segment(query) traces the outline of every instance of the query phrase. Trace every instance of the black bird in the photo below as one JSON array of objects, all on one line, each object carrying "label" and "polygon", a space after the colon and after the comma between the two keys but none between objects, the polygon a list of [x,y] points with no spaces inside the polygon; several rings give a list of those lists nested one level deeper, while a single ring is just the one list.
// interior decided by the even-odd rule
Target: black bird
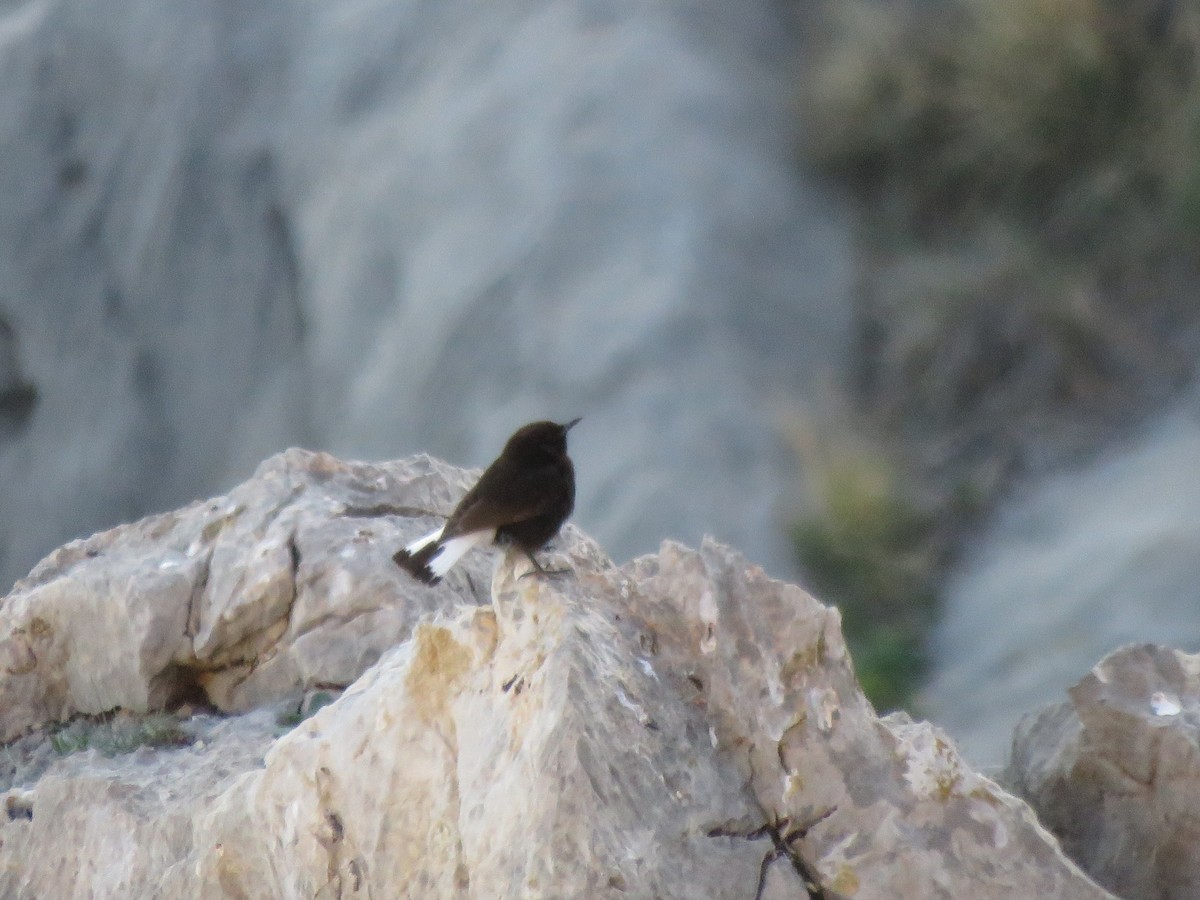
[{"label": "black bird", "polygon": [[540,565],[533,554],[552,539],[573,510],[575,493],[574,467],[567,453],[566,433],[581,420],[577,418],[564,425],[544,420],[523,426],[508,439],[499,457],[486,469],[476,484],[468,491],[442,527],[408,544],[393,556],[395,562],[414,577],[430,585],[437,583],[471,547],[491,541],[519,546],[540,574],[551,574]]}]

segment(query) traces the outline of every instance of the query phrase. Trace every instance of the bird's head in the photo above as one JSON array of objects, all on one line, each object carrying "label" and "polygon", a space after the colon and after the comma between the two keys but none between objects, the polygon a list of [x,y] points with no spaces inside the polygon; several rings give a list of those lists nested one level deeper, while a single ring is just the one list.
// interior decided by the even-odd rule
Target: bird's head
[{"label": "bird's head", "polygon": [[582,419],[576,418],[567,423],[561,424],[549,421],[540,421],[528,424],[517,430],[509,439],[504,448],[504,453],[519,456],[547,456],[552,457],[565,455],[567,448],[567,432]]}]

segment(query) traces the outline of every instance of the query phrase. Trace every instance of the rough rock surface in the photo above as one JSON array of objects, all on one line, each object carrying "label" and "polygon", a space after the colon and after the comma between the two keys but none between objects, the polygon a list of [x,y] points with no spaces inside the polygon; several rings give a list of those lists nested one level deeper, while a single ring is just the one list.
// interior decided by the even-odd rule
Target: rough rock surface
[{"label": "rough rock surface", "polygon": [[[289,450],[227,496],[74,542],[48,557],[1,605],[0,733],[9,738],[77,713],[208,703],[236,715],[202,723],[203,742],[104,759],[93,751],[66,757],[5,796],[9,819],[0,825],[0,895],[15,898],[610,897],[751,899],[762,876],[766,899],[819,897],[892,898],[1108,897],[1066,859],[1025,805],[968,768],[938,729],[900,716],[877,719],[856,683],[836,612],[710,540],[698,551],[673,543],[620,569],[573,527],[551,548],[574,573],[549,579],[525,578],[528,562],[477,550],[436,589],[412,582],[390,563],[389,552],[451,506],[470,476],[425,457],[378,466],[340,462],[328,455]],[[272,728],[271,707],[316,686],[346,691],[292,730]]]},{"label": "rough rock surface", "polygon": [[464,464],[486,465],[515,426],[537,418],[587,417],[572,439],[580,470],[581,520],[620,558],[654,549],[664,534],[695,543],[707,531],[739,544],[777,575],[792,571],[785,530],[768,515],[795,465],[775,431],[776,404],[811,401],[848,345],[850,241],[834,205],[794,169],[794,15],[805,6],[773,0],[669,0],[637,5],[614,0],[339,0],[335,3],[124,0],[18,0],[0,4],[0,510],[0,591],[59,543],[229,488],[269,454],[298,443],[358,458],[387,458],[424,448]]},{"label": "rough rock surface", "polygon": [[[340,462],[330,455],[293,450],[264,462],[255,477],[227,495],[70,543],[45,559],[5,598],[0,636],[0,661],[8,675],[0,680],[0,739],[9,739],[42,722],[121,708],[140,712],[198,700],[224,711],[238,711],[315,687],[349,684],[386,650],[408,637],[417,619],[442,607],[443,593],[405,590],[404,575],[391,563],[390,554],[432,518],[416,523],[402,517],[447,514],[467,484],[468,475],[429,458],[375,466]],[[446,579],[464,597],[479,595],[484,601],[490,570],[484,557],[477,556]],[[404,479],[403,504],[399,500],[399,476]]]},{"label": "rough rock surface", "polygon": [[1054,701],[1099,659],[1124,644],[1146,641],[1200,651],[1200,618],[1196,614],[1196,585],[1200,583],[1200,516],[1200,466],[1200,388],[1190,399],[1122,447],[1115,448],[1078,470],[1045,477],[1027,485],[1010,499],[948,580],[941,620],[932,641],[933,674],[920,702],[922,711],[948,730],[974,765],[1002,766],[1017,721],[1028,712]]},{"label": "rough rock surface", "polygon": [[1069,691],[1070,700],[1025,717],[1017,732],[1005,780],[1037,809],[1041,820],[1059,836],[1065,850],[1100,883],[1122,897],[1179,900],[1200,896],[1200,676],[1200,658],[1158,645],[1131,645],[1110,654]]}]

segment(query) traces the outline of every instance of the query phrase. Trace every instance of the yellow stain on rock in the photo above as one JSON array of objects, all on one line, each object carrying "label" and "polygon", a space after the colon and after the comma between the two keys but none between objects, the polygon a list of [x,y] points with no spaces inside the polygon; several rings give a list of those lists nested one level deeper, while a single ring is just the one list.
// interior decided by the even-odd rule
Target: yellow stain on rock
[{"label": "yellow stain on rock", "polygon": [[500,639],[500,630],[494,610],[490,608],[480,608],[473,612],[468,621],[472,637],[477,643],[483,659],[489,660],[494,657]]},{"label": "yellow stain on rock", "polygon": [[53,635],[53,628],[47,621],[39,617],[34,617],[29,624],[29,632],[32,637],[42,640],[49,638]]},{"label": "yellow stain on rock", "polygon": [[406,686],[413,709],[425,721],[432,722],[444,716],[454,680],[469,670],[473,660],[471,651],[456,639],[447,627],[424,624],[417,627],[414,635],[415,653],[406,678]]},{"label": "yellow stain on rock", "polygon": [[860,882],[854,870],[848,866],[843,865],[839,869],[836,875],[829,886],[835,892],[848,896],[852,896],[857,893],[860,887]]}]

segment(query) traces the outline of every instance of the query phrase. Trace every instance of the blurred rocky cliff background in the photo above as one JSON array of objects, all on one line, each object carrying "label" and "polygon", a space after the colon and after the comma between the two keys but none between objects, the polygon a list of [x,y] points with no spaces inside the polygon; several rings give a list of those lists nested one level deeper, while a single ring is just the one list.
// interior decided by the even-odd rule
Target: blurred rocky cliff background
[{"label": "blurred rocky cliff background", "polygon": [[1200,642],[1195,570],[1198,419],[1193,377],[1200,336],[1196,284],[1200,197],[1196,2],[1098,0],[910,3],[678,0],[656,3],[433,0],[158,4],[141,0],[19,0],[0,6],[0,576],[7,585],[63,541],[230,488],[271,452],[296,444],[374,460],[425,450],[464,465],[485,465],[514,427],[533,418],[585,416],[571,443],[581,482],[577,518],[618,559],[712,532],[779,577],[801,573],[823,598],[841,604],[859,672],[878,706],[907,705],[947,725],[977,763],[999,762],[1019,713],[1057,696],[1105,651],[1129,640],[1162,640],[1193,651]]},{"label": "blurred rocky cliff background", "polygon": [[[928,684],[907,702],[947,727],[976,763],[1000,763],[1019,717],[1067,688],[1088,661],[1128,642],[1160,640],[1193,651],[1200,645],[1195,509],[1200,498],[1200,399],[1195,380],[1200,314],[1200,3],[1157,0],[1019,0],[1003,4],[959,0],[947,3],[845,3],[830,7],[830,30],[804,81],[807,159],[846,186],[859,212],[853,402],[891,456],[871,491],[859,486],[838,530],[825,522],[807,542],[828,565],[826,596],[846,595],[865,623],[862,659],[894,682],[904,671],[887,660],[919,644],[925,647]],[[829,552],[830,538],[867,519],[874,524],[852,563]],[[880,616],[881,598],[900,613]]]},{"label": "blurred rocky cliff background", "polygon": [[837,208],[795,173],[793,14],[787,4],[514,2],[200,3],[170,10],[157,3],[30,0],[0,11],[0,145],[6,147],[0,176],[0,372],[17,390],[0,444],[0,575],[9,583],[61,541],[229,487],[275,449],[302,444],[362,458],[392,458],[420,449],[471,465],[485,465],[516,426],[535,418],[584,416],[573,449],[580,473],[579,517],[619,558],[654,549],[665,535],[697,542],[708,531],[735,542],[781,575],[791,570],[783,494],[793,465],[775,427],[776,411],[834,372],[849,343],[850,242]]}]

